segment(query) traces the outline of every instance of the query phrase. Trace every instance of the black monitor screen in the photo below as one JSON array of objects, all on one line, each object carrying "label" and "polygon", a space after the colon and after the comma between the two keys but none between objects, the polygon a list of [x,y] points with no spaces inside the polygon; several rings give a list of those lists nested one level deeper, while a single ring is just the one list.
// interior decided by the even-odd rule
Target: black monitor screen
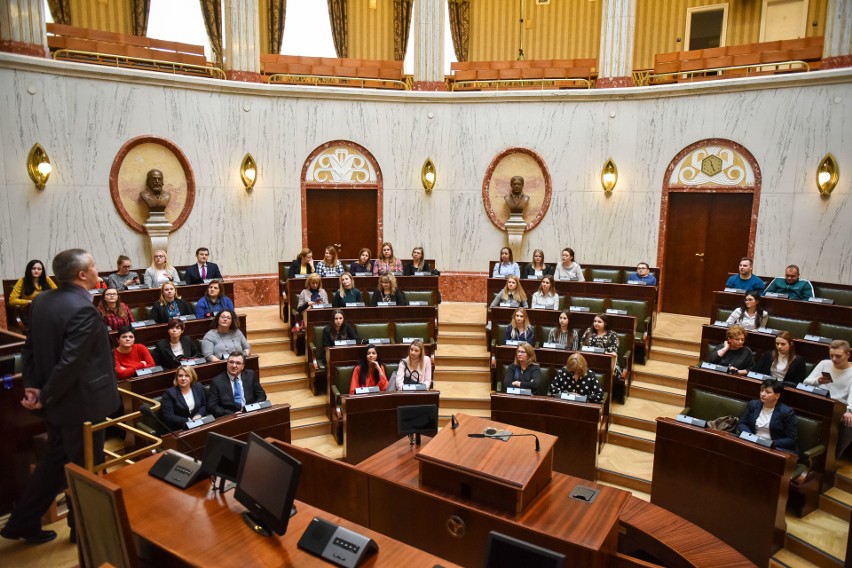
[{"label": "black monitor screen", "polygon": [[516,568],[520,566],[527,568],[563,568],[566,564],[564,555],[491,530],[489,534],[487,553],[486,568]]},{"label": "black monitor screen", "polygon": [[235,499],[248,509],[250,514],[259,525],[279,535],[285,534],[289,520],[302,465],[299,461],[293,458],[277,447],[265,441],[258,434],[252,433],[244,450],[236,483]]},{"label": "black monitor screen", "polygon": [[437,432],[438,426],[438,405],[413,405],[411,406],[401,406],[397,408],[398,420],[398,430],[400,435],[411,434],[433,434]]},{"label": "black monitor screen", "polygon": [[205,474],[222,478],[232,482],[236,482],[243,450],[246,446],[246,442],[212,432],[208,435],[201,469]]}]

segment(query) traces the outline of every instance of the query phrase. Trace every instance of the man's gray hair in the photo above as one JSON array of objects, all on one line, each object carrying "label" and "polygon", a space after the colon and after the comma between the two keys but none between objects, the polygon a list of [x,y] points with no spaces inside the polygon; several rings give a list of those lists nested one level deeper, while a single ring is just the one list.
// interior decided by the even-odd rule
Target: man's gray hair
[{"label": "man's gray hair", "polygon": [[90,261],[89,257],[90,253],[83,249],[70,249],[56,254],[52,262],[52,267],[53,273],[57,280],[62,283],[67,283],[72,282],[77,279],[79,272],[86,270]]}]

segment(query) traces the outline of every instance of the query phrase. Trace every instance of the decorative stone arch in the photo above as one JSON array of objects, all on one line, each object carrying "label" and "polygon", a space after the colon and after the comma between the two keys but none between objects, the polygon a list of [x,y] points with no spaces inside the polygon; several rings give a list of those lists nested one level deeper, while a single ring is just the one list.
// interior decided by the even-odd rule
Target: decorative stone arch
[{"label": "decorative stone arch", "polygon": [[307,204],[307,189],[319,189],[324,188],[362,190],[367,189],[376,190],[377,198],[377,247],[383,240],[383,175],[376,159],[366,148],[354,142],[346,140],[333,140],[320,145],[312,151],[303,164],[301,175],[301,195],[302,247],[308,247]]}]

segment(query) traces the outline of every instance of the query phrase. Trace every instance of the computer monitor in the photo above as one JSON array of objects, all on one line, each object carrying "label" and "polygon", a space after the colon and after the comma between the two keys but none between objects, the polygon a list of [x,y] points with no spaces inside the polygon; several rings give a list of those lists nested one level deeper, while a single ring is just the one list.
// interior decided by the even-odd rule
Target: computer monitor
[{"label": "computer monitor", "polygon": [[251,433],[246,446],[243,451],[236,482],[235,499],[249,510],[242,517],[252,529],[265,536],[274,534],[285,535],[290,517],[294,512],[293,504],[302,466],[300,462],[254,433]]},{"label": "computer monitor", "polygon": [[213,432],[209,432],[207,439],[201,469],[203,473],[212,477],[218,477],[220,481],[219,491],[225,491],[225,481],[236,482],[243,451],[246,446],[246,442]]},{"label": "computer monitor", "polygon": [[488,541],[486,563],[486,568],[515,568],[519,566],[526,568],[564,568],[566,564],[565,555],[494,531],[490,531]]},{"label": "computer monitor", "polygon": [[413,445],[415,442],[420,445],[420,434],[433,435],[437,434],[438,424],[438,405],[412,405],[397,407],[398,429],[399,435],[409,435]]}]

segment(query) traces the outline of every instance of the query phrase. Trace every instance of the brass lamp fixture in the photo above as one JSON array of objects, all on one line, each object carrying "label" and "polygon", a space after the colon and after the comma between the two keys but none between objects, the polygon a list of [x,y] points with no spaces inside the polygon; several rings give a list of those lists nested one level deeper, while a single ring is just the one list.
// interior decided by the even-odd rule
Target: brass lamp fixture
[{"label": "brass lamp fixture", "polygon": [[601,181],[604,191],[607,196],[611,195],[614,188],[617,183],[618,177],[618,173],[617,168],[613,160],[609,158],[604,165],[601,174]]},{"label": "brass lamp fixture", "polygon": [[424,188],[427,193],[431,193],[436,181],[436,168],[431,158],[427,158],[422,167],[421,172],[421,181]]},{"label": "brass lamp fixture", "polygon": [[38,189],[43,190],[51,172],[52,168],[48,155],[40,144],[36,143],[32,148],[29,153],[27,161],[27,168],[29,176],[33,181]]},{"label": "brass lamp fixture", "polygon": [[822,160],[817,170],[817,186],[822,197],[826,199],[828,198],[837,184],[839,179],[839,166],[834,156],[829,152]]},{"label": "brass lamp fixture", "polygon": [[247,153],[242,162],[240,169],[240,176],[247,192],[251,192],[255,184],[257,177],[257,166],[253,158],[250,153]]}]

